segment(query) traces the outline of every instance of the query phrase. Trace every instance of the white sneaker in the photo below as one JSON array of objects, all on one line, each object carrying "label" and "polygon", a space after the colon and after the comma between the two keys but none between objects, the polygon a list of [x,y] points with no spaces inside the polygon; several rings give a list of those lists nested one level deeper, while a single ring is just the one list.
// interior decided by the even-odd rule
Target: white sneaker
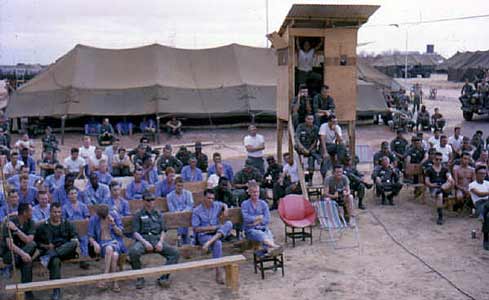
[{"label": "white sneaker", "polygon": [[43,255],[45,256],[41,256],[40,259],[41,264],[46,268],[48,267],[50,259],[50,255]]}]

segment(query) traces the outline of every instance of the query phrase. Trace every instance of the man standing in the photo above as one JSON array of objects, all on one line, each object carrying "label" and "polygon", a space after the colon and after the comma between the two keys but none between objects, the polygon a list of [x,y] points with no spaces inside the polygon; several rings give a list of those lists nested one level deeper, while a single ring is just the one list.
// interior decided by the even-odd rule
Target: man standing
[{"label": "man standing", "polygon": [[487,166],[481,165],[476,167],[476,180],[469,184],[469,189],[471,196],[472,200],[476,210],[476,214],[483,219],[482,231],[483,233],[483,248],[489,251],[489,181],[485,180],[487,173]]},{"label": "man standing", "polygon": [[450,173],[448,168],[442,165],[442,160],[443,154],[439,152],[436,152],[434,162],[432,166],[426,171],[425,176],[425,184],[430,190],[432,198],[435,202],[437,209],[438,217],[437,222],[438,226],[443,224],[443,204],[444,196],[447,196],[453,185],[453,179]]},{"label": "man standing", "polygon": [[318,144],[318,135],[319,129],[314,123],[314,115],[309,115],[305,117],[305,122],[298,125],[295,133],[296,151],[301,155],[308,158],[308,176],[304,179],[308,182],[312,183],[314,173],[315,165],[315,161],[318,161],[322,166],[322,157],[317,148]]},{"label": "man standing", "polygon": [[[52,203],[50,210],[50,218],[44,223],[40,225],[36,231],[34,240],[41,252],[41,263],[49,269],[49,279],[53,280],[61,278],[61,264],[62,260],[70,259],[76,257],[76,249],[78,245],[77,233],[73,225],[66,220],[62,219],[62,213],[60,203]],[[53,290],[52,300],[61,300],[61,290],[57,288]]]},{"label": "man standing", "polygon": [[[18,210],[18,215],[11,217],[8,223],[3,223],[3,243],[4,247],[3,256],[3,260],[5,264],[12,264],[12,251],[15,258],[15,266],[21,270],[21,283],[25,283],[32,282],[32,263],[36,249],[36,243],[34,242],[35,226],[34,222],[32,219],[32,208],[30,204],[24,203],[19,205]],[[32,292],[25,292],[26,299],[34,299]],[[11,233],[12,238],[9,237],[9,229]]]},{"label": "man standing", "polygon": [[[205,197],[202,203],[192,210],[192,227],[194,232],[195,232],[198,243],[202,245],[202,249],[207,252],[211,248],[213,258],[218,258],[222,257],[222,244],[221,240],[229,235],[234,225],[228,220],[221,224],[220,220],[220,216],[227,217],[227,206],[223,203],[215,200],[214,191],[209,189],[205,191]],[[223,271],[219,266],[216,270],[216,282],[220,284],[224,284]]]},{"label": "man standing", "polygon": [[281,246],[275,243],[272,232],[269,228],[270,218],[270,213],[268,205],[265,201],[259,198],[260,188],[256,182],[250,182],[248,190],[250,198],[242,203],[241,208],[246,238],[252,241],[256,241],[261,243],[264,249],[262,249],[272,256],[278,254],[283,251]]},{"label": "man standing", "polygon": [[[175,190],[166,195],[167,198],[168,208],[170,212],[177,212],[192,211],[194,203],[192,193],[189,191],[184,189],[183,184],[183,179],[179,177],[175,179]],[[178,227],[177,233],[181,240],[181,244],[184,245],[190,244],[190,237],[188,227]]]},{"label": "man standing", "polygon": [[[167,261],[166,264],[176,264],[179,259],[179,254],[178,250],[170,246],[165,240],[166,227],[164,222],[163,215],[154,208],[154,202],[155,198],[149,194],[145,194],[143,198],[144,202],[144,207],[137,213],[134,216],[132,224],[133,237],[135,242],[128,251],[130,258],[132,269],[141,269],[141,261],[140,259],[143,254],[152,252],[157,253],[165,257]],[[164,274],[158,280],[158,284],[163,287],[169,286],[169,274]],[[136,284],[136,289],[142,289],[145,283],[144,278],[138,278]]]},{"label": "man standing", "polygon": [[246,159],[250,161],[252,166],[259,170],[262,175],[265,173],[264,162],[263,155],[264,155],[263,151],[265,148],[265,141],[263,136],[257,133],[257,129],[255,125],[250,125],[248,129],[249,131],[249,135],[245,136],[244,141],[244,145],[246,149],[248,158]]}]

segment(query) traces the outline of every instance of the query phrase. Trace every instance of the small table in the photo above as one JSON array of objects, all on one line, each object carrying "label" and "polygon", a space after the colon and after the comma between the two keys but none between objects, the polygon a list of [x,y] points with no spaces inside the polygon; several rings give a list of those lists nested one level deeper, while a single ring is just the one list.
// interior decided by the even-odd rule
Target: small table
[{"label": "small table", "polygon": [[254,269],[256,275],[259,269],[263,281],[265,278],[264,272],[267,270],[273,270],[275,273],[279,267],[282,273],[282,277],[284,277],[284,258],[282,253],[275,255],[257,255],[258,250],[253,253],[253,257]]}]

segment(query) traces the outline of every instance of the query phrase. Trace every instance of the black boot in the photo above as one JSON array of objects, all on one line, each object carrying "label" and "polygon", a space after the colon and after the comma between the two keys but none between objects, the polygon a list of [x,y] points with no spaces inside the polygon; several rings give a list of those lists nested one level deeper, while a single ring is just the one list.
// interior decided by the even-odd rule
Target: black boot
[{"label": "black boot", "polygon": [[61,298],[61,290],[58,288],[54,289],[53,288],[53,293],[51,299],[54,300],[60,300]]},{"label": "black boot", "polygon": [[483,247],[484,249],[489,251],[489,233],[483,233]]},{"label": "black boot", "polygon": [[382,196],[382,200],[381,205],[385,205],[386,203],[386,198],[385,194],[380,195]]},{"label": "black boot", "polygon": [[437,223],[438,225],[442,225],[443,223],[443,208],[437,208],[438,216]]},{"label": "black boot", "polygon": [[358,208],[364,210],[367,208],[363,205],[363,199],[361,198],[359,198],[358,203]]},{"label": "black boot", "polygon": [[389,205],[393,206],[394,205],[393,201],[393,197],[394,197],[392,194],[387,197],[389,202]]}]

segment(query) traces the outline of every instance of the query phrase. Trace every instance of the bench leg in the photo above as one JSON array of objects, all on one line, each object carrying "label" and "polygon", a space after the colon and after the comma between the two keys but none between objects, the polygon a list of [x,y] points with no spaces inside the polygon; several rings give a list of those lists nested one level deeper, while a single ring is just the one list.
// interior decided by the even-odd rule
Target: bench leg
[{"label": "bench leg", "polygon": [[239,288],[239,265],[235,264],[225,266],[226,280],[226,285],[230,288],[235,292],[237,292]]},{"label": "bench leg", "polygon": [[16,300],[24,300],[25,298],[25,293],[23,292],[17,292],[16,295]]}]

